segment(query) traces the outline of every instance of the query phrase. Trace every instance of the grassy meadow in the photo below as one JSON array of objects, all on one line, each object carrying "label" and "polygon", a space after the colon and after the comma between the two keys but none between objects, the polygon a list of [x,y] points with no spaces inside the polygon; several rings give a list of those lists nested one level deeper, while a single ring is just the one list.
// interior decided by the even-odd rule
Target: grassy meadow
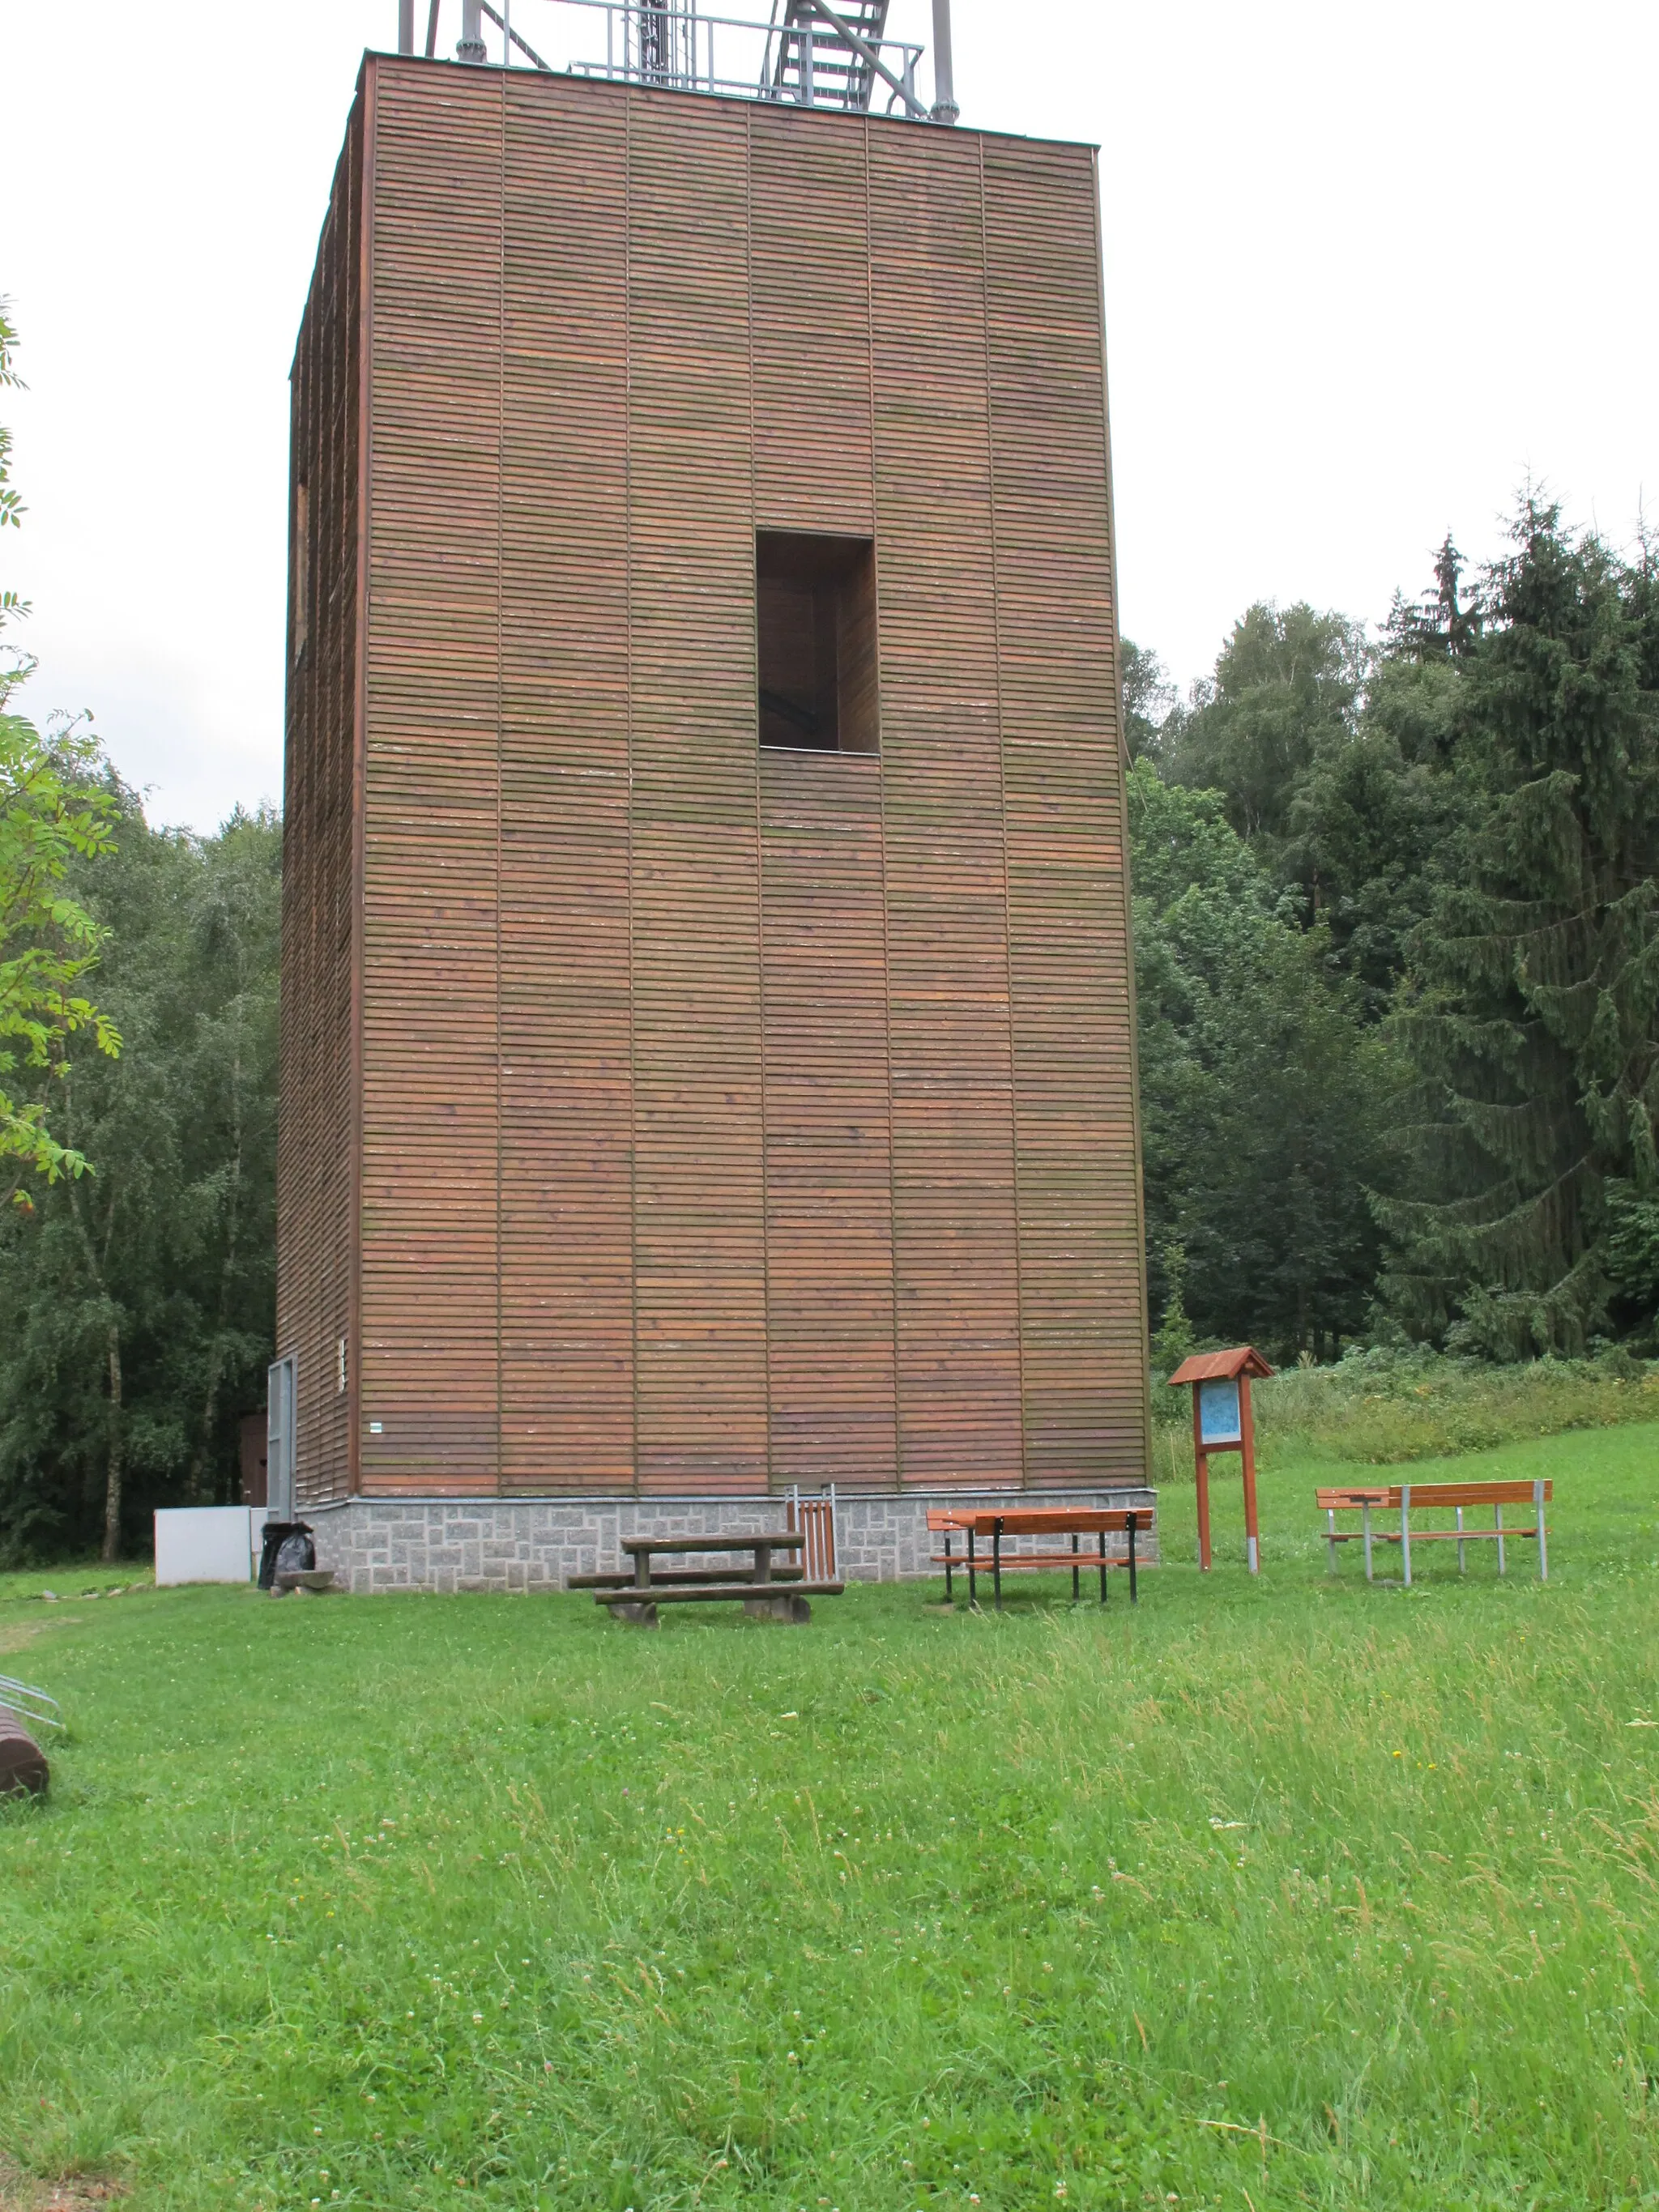
[{"label": "grassy meadow", "polygon": [[1191,1486],[1164,1492],[1165,1564],[1102,1613],[1025,1578],[1005,1616],[944,1613],[923,1586],[855,1589],[798,1632],[687,1607],[653,1636],[606,1623],[585,1597],[269,1601],[238,1589],[79,1596],[118,1574],[0,1577],[0,1668],[52,1687],[73,1720],[49,1804],[0,1809],[0,2147],[28,2174],[116,2176],[137,2208],[248,2212],[330,2206],[917,2212],[917,2208],[1345,2207],[1426,2212],[1659,2205],[1659,1427],[1623,1425],[1508,1443],[1455,1469],[1555,1479],[1551,1583],[1521,1542],[1500,1584],[1486,1546],[1461,1583],[1449,1546],[1421,1552],[1418,1587],[1364,1586],[1355,1547],[1328,1580],[1310,1495],[1320,1468],[1273,1452],[1262,1477],[1266,1571],[1254,1586],[1241,1569],[1237,1481],[1218,1484],[1218,1570],[1204,1583],[1194,1568]]}]

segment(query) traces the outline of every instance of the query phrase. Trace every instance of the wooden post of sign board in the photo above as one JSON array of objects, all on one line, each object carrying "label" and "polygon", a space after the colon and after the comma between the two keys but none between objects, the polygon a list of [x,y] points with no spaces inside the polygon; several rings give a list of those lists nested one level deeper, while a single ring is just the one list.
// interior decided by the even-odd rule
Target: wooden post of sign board
[{"label": "wooden post of sign board", "polygon": [[1252,1575],[1259,1571],[1260,1562],[1255,1456],[1249,1376],[1247,1370],[1239,1376],[1241,1411],[1241,1454],[1248,1565]]},{"label": "wooden post of sign board", "polygon": [[[1219,1352],[1197,1355],[1183,1362],[1169,1378],[1170,1386],[1188,1385],[1192,1388],[1194,1462],[1200,1565],[1206,1572],[1212,1565],[1208,1469],[1211,1455],[1217,1451],[1237,1450],[1241,1455],[1248,1566],[1253,1574],[1260,1571],[1260,1549],[1250,1377],[1268,1376],[1275,1371],[1253,1347],[1243,1346]],[[1233,1383],[1237,1415],[1234,1433],[1206,1434],[1203,1403],[1205,1384]]]},{"label": "wooden post of sign board", "polygon": [[1208,1455],[1202,1439],[1200,1392],[1195,1386],[1192,1392],[1192,1403],[1196,1494],[1197,1522],[1200,1569],[1207,1573],[1212,1565],[1212,1554],[1208,1474]]}]

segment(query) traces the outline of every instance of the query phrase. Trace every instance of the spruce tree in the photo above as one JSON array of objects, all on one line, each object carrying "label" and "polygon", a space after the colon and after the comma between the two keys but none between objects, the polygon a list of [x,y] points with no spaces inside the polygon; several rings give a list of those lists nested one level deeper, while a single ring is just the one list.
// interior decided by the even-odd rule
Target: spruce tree
[{"label": "spruce tree", "polygon": [[[1427,1198],[1381,1208],[1400,1245],[1386,1297],[1409,1324],[1501,1357],[1577,1352],[1607,1319],[1622,1273],[1609,1237],[1620,1208],[1659,1190],[1653,1131],[1659,1103],[1659,596],[1651,549],[1626,563],[1593,536],[1570,538],[1553,505],[1528,499],[1513,525],[1514,552],[1486,574],[1480,632],[1444,625],[1439,648],[1462,659],[1455,741],[1457,773],[1482,785],[1486,798],[1466,837],[1466,866],[1413,936],[1401,1030],[1424,1081],[1419,1188]],[[1431,644],[1423,624],[1412,641],[1419,653]]]}]

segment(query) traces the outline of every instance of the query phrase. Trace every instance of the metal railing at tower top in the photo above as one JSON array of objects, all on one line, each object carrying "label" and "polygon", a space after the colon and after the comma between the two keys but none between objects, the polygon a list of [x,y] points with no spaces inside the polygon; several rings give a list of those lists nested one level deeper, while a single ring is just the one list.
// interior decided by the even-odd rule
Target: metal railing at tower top
[{"label": "metal railing at tower top", "polygon": [[[768,17],[708,14],[693,0],[398,0],[398,50],[483,65],[520,66],[659,87],[853,112],[884,112],[911,120],[954,124],[957,114],[951,88],[949,0],[934,0],[932,103],[925,101],[917,80],[924,47],[886,36],[890,0],[771,0]],[[425,15],[423,49],[416,49],[416,19]],[[440,47],[440,33],[459,29],[448,50]]]}]

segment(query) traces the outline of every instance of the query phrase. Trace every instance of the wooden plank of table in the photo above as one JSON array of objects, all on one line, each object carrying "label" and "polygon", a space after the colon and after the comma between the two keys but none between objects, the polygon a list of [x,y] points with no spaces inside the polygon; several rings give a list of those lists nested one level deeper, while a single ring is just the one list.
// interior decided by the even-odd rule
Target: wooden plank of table
[{"label": "wooden plank of table", "polygon": [[[680,1583],[699,1586],[710,1583],[736,1583],[747,1585],[754,1579],[751,1569],[741,1567],[712,1569],[667,1568],[653,1572],[650,1580],[653,1589]],[[610,1571],[568,1576],[564,1585],[566,1589],[632,1589],[635,1585],[632,1571]],[[805,1570],[798,1565],[774,1567],[772,1579],[780,1583],[800,1580]]]},{"label": "wooden plank of table", "polygon": [[729,1534],[673,1537],[631,1537],[621,1540],[620,1550],[635,1556],[653,1553],[691,1553],[753,1551],[757,1547],[800,1548],[806,1541],[805,1531],[758,1531],[738,1534]]},{"label": "wooden plank of table", "polygon": [[1132,1514],[1139,1527],[1151,1528],[1153,1515],[1152,1507],[1145,1505],[1108,1509],[1069,1509],[973,1510],[957,1516],[957,1525],[979,1534],[1019,1534],[1113,1533],[1124,1531]]}]

